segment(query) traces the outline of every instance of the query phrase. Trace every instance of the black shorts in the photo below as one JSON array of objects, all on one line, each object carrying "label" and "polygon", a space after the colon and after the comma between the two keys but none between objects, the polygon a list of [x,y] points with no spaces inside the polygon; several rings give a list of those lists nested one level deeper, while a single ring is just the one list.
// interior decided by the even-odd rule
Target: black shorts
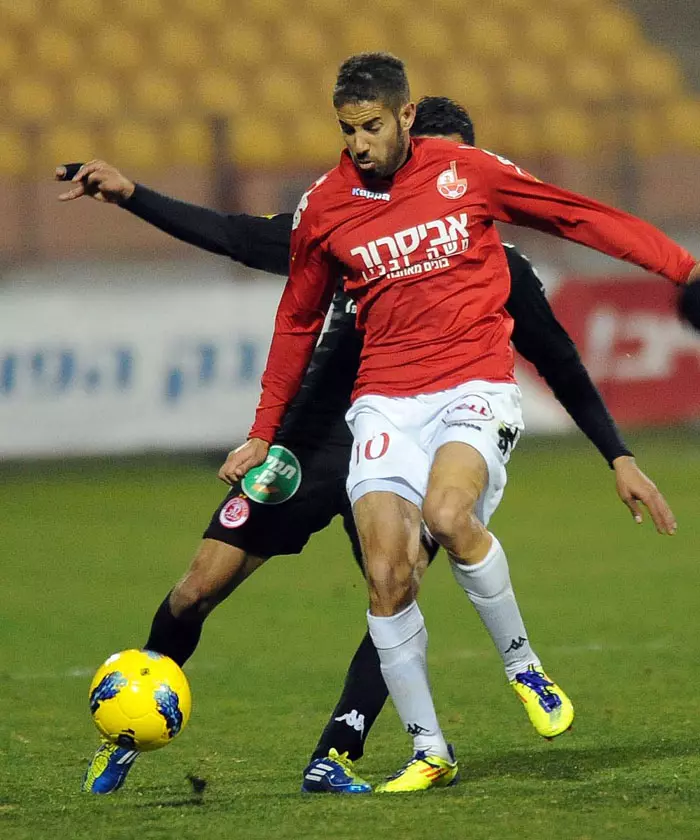
[{"label": "black shorts", "polygon": [[330,446],[313,449],[286,443],[280,452],[278,445],[272,447],[265,465],[257,470],[257,482],[248,474],[243,481],[235,484],[214,514],[203,536],[240,548],[250,554],[265,558],[279,555],[300,553],[313,534],[324,529],[336,515],[341,515],[352,543],[356,559],[361,564],[359,548],[346,487],[350,448],[343,446]]}]

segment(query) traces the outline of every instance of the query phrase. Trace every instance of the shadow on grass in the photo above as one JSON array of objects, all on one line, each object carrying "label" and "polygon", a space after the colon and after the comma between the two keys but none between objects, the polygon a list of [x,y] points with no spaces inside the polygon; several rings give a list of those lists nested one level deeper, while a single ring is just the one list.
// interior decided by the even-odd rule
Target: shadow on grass
[{"label": "shadow on grass", "polygon": [[525,751],[521,750],[504,753],[494,757],[467,756],[464,765],[471,781],[497,778],[506,776],[523,778],[581,781],[597,771],[639,765],[665,759],[700,755],[700,740],[680,740],[675,741],[660,741],[623,747],[603,746],[589,747],[570,745],[558,745],[549,752],[539,750]]}]

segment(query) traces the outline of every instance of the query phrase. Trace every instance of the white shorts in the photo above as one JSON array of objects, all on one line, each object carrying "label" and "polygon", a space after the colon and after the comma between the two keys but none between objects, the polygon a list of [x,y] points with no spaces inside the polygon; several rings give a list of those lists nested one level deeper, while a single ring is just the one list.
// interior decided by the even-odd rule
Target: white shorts
[{"label": "white shorts", "polygon": [[470,445],[484,457],[488,471],[488,481],[474,511],[485,526],[501,500],[507,480],[506,464],[523,428],[520,390],[514,383],[497,383],[475,380],[445,391],[408,397],[364,396],[355,401],[345,416],[354,438],[347,483],[348,496],[353,504],[367,492],[382,491],[395,493],[421,508],[426,494],[430,469],[437,450],[447,442],[460,442]]}]

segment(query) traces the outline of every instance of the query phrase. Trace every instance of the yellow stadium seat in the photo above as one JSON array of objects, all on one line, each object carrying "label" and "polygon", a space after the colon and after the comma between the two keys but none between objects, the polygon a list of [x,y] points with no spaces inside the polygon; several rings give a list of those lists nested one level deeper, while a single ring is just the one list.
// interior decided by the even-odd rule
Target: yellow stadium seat
[{"label": "yellow stadium seat", "polygon": [[305,94],[305,85],[299,76],[281,68],[267,68],[261,74],[255,89],[260,98],[261,107],[279,114],[283,114],[295,112],[302,114],[310,109]]},{"label": "yellow stadium seat", "polygon": [[36,30],[32,36],[32,47],[40,67],[48,73],[66,72],[73,72],[84,60],[81,47],[77,38],[71,33],[65,30],[43,27]]},{"label": "yellow stadium seat", "polygon": [[230,13],[230,4],[225,0],[178,0],[178,4],[187,18],[204,21],[218,25],[228,17]]},{"label": "yellow stadium seat", "polygon": [[139,24],[155,22],[159,23],[167,18],[163,0],[120,0],[115,5],[115,12],[126,21],[132,24]]},{"label": "yellow stadium seat", "polygon": [[18,79],[8,86],[7,97],[8,106],[17,118],[23,121],[40,123],[45,121],[54,114],[57,109],[57,97],[54,89],[48,81],[39,77],[25,76]]},{"label": "yellow stadium seat", "polygon": [[194,85],[192,92],[193,99],[205,112],[226,115],[239,113],[242,109],[245,101],[243,91],[243,85],[235,75],[220,69],[207,69],[200,73]]},{"label": "yellow stadium seat", "polygon": [[234,71],[238,68],[246,68],[262,66],[268,61],[271,51],[270,39],[264,34],[262,28],[248,21],[238,23],[223,26],[217,40],[218,52],[223,68]]},{"label": "yellow stadium seat", "polygon": [[533,60],[514,58],[504,65],[502,80],[504,96],[514,103],[525,105],[540,104],[551,101],[554,87],[553,74],[545,64]]},{"label": "yellow stadium seat", "polygon": [[402,19],[400,34],[404,41],[406,56],[409,66],[418,58],[444,58],[451,48],[451,41],[449,29],[444,21],[435,17],[419,17],[408,15]]},{"label": "yellow stadium seat", "polygon": [[507,59],[513,51],[513,36],[511,25],[508,20],[490,12],[481,12],[474,14],[466,15],[458,33],[463,39],[464,47],[470,55],[478,55],[481,60],[486,60],[498,61]]},{"label": "yellow stadium seat", "polygon": [[10,26],[26,28],[33,28],[41,18],[42,14],[41,0],[0,0],[0,19],[3,23],[2,30],[6,31]]},{"label": "yellow stadium seat", "polygon": [[169,148],[169,158],[175,164],[201,166],[207,166],[211,164],[213,156],[213,141],[211,129],[206,120],[179,121],[173,126],[169,128],[167,134],[167,144]]},{"label": "yellow stadium seat", "polygon": [[143,59],[143,45],[139,36],[123,25],[112,23],[105,23],[94,35],[90,40],[93,55],[101,66],[112,71],[131,71],[141,66]]},{"label": "yellow stadium seat", "polygon": [[170,69],[177,68],[185,70],[196,69],[203,65],[207,56],[207,50],[204,42],[197,30],[183,23],[169,23],[159,28],[157,40],[159,56],[165,67]]},{"label": "yellow stadium seat", "polygon": [[13,73],[18,64],[20,50],[17,41],[7,33],[0,32],[0,78],[6,77]]},{"label": "yellow stadium seat", "polygon": [[0,127],[0,174],[4,176],[14,176],[23,174],[29,169],[30,157],[26,137],[20,132]]},{"label": "yellow stadium seat", "polygon": [[540,123],[542,149],[550,154],[565,155],[577,157],[584,157],[595,153],[595,133],[591,124],[590,116],[583,110],[570,106],[554,107],[545,114]]},{"label": "yellow stadium seat", "polygon": [[278,60],[286,63],[290,62],[313,66],[315,68],[324,63],[328,53],[328,36],[317,24],[301,18],[291,18],[279,33],[281,39],[276,49]]},{"label": "yellow stadium seat", "polygon": [[86,28],[98,28],[103,19],[107,19],[109,15],[105,13],[102,0],[52,0],[49,6],[53,18],[68,28],[79,26]]},{"label": "yellow stadium seat", "polygon": [[109,160],[113,160],[115,165],[121,169],[130,170],[134,176],[140,171],[158,168],[169,164],[163,139],[160,134],[152,124],[133,122],[118,122],[113,128],[107,143],[111,147]]},{"label": "yellow stadium seat", "polygon": [[624,139],[624,146],[633,151],[638,157],[649,157],[660,153],[666,147],[665,128],[663,114],[656,109],[639,109],[625,112],[623,116],[624,122],[622,128]]},{"label": "yellow stadium seat", "polygon": [[661,50],[648,47],[629,56],[626,63],[626,71],[627,89],[631,95],[641,102],[670,100],[678,97],[682,88],[682,77],[677,63],[671,55]]},{"label": "yellow stadium seat", "polygon": [[287,0],[239,0],[243,8],[242,18],[260,23],[274,23],[281,20],[284,21],[290,14],[292,10]]},{"label": "yellow stadium seat", "polygon": [[231,160],[243,166],[267,168],[277,168],[289,158],[293,158],[293,153],[289,146],[288,136],[282,123],[265,113],[251,113],[238,119],[230,138],[231,144],[230,150]]},{"label": "yellow stadium seat", "polygon": [[587,51],[594,55],[601,55],[622,56],[630,54],[636,50],[643,41],[637,20],[633,13],[618,5],[611,5],[606,7],[601,6],[586,16],[584,24],[584,38]]},{"label": "yellow stadium seat", "polygon": [[613,100],[620,95],[620,85],[618,77],[612,71],[604,59],[586,55],[572,55],[566,61],[563,68],[562,80],[569,92],[569,96],[583,103],[593,103]]},{"label": "yellow stadium seat", "polygon": [[121,98],[117,84],[109,76],[93,73],[86,73],[71,81],[70,88],[70,96],[73,112],[82,118],[97,120],[118,116],[121,105]]},{"label": "yellow stadium seat", "polygon": [[451,62],[439,86],[439,90],[434,91],[433,95],[446,95],[458,102],[470,112],[477,112],[492,108],[496,105],[497,94],[492,76],[488,72],[487,67],[466,63],[461,63]]},{"label": "yellow stadium seat", "polygon": [[573,27],[556,14],[530,14],[523,17],[521,37],[523,43],[527,48],[527,55],[531,56],[531,60],[536,61],[543,57],[557,57],[567,55],[571,51],[574,32]]},{"label": "yellow stadium seat", "polygon": [[191,106],[189,102],[183,101],[183,92],[180,85],[176,81],[161,70],[144,69],[134,77],[129,87],[129,103],[133,103],[141,114],[151,116],[171,116],[182,112],[183,108]]},{"label": "yellow stadium seat", "polygon": [[499,152],[517,161],[526,157],[531,157],[539,151],[541,145],[539,133],[540,117],[527,112],[517,113],[504,114],[501,121],[500,129],[502,133],[502,144],[499,148]]},{"label": "yellow stadium seat", "polygon": [[296,164],[331,168],[337,164],[340,154],[344,146],[341,133],[331,108],[327,107],[327,113],[308,115],[304,120],[295,120],[293,127],[289,147],[290,155]]},{"label": "yellow stadium seat", "polygon": [[304,0],[302,10],[302,14],[309,19],[318,21],[319,20],[341,21],[344,23],[347,16],[347,7],[344,0]]},{"label": "yellow stadium seat", "polygon": [[680,99],[668,106],[665,113],[665,119],[667,135],[670,143],[675,147],[685,150],[700,152],[700,99]]},{"label": "yellow stadium seat", "polygon": [[67,161],[87,161],[96,157],[98,149],[98,143],[93,133],[85,128],[78,127],[71,123],[52,126],[44,131],[41,138],[41,158],[51,167]]},{"label": "yellow stadium seat", "polygon": [[340,33],[340,43],[342,47],[343,58],[355,53],[387,50],[387,36],[382,26],[378,25],[377,21],[372,17],[352,15],[343,23]]}]

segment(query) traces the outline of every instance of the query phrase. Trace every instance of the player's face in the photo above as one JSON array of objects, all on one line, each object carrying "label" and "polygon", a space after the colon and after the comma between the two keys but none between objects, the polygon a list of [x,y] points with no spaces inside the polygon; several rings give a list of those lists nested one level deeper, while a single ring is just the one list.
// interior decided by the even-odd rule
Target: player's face
[{"label": "player's face", "polygon": [[393,174],[406,160],[410,142],[409,131],[415,117],[415,106],[412,102],[404,106],[397,116],[389,107],[378,101],[354,103],[347,103],[336,111],[346,145],[357,168],[366,176],[372,178],[385,178]]}]

